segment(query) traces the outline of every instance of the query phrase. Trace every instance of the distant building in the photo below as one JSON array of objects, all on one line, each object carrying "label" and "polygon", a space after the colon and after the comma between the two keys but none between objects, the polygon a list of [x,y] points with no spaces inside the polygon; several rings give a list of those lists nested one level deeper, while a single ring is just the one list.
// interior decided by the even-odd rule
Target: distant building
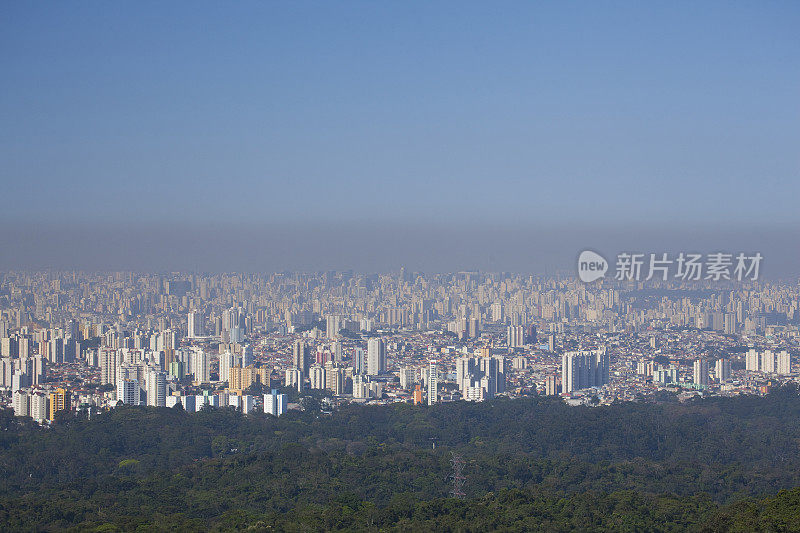
[{"label": "distant building", "polygon": [[308,375],[308,349],[304,341],[298,340],[293,343],[293,367],[299,370],[303,378]]},{"label": "distant building", "polygon": [[379,375],[385,373],[386,369],[386,351],[384,341],[380,338],[369,338],[368,343],[367,368],[367,375]]},{"label": "distant building", "polygon": [[437,360],[431,360],[429,364],[428,383],[428,405],[434,405],[438,400],[438,375]]},{"label": "distant building", "polygon": [[777,353],[777,374],[782,375],[787,375],[791,373],[791,357],[789,353],[785,350]]},{"label": "distant building", "polygon": [[141,388],[138,379],[121,379],[117,381],[117,401],[121,401],[123,404],[132,405],[140,405],[141,401]]},{"label": "distant building", "polygon": [[709,374],[709,369],[708,360],[704,359],[698,359],[694,361],[693,368],[693,383],[696,385],[704,388],[708,386]]},{"label": "distant building", "polygon": [[309,374],[310,382],[310,389],[316,389],[321,390],[326,388],[326,370],[323,366],[315,365],[310,368]]},{"label": "distant building", "polygon": [[211,381],[210,374],[210,354],[200,349],[197,349],[192,352],[191,356],[192,362],[191,366],[195,384],[207,383]]},{"label": "distant building", "polygon": [[545,380],[545,394],[549,396],[554,396],[559,394],[560,390],[560,385],[558,377],[555,375],[548,375]]},{"label": "distant building", "polygon": [[199,337],[204,336],[204,318],[202,314],[196,311],[188,312],[187,337],[190,338],[195,338]]},{"label": "distant building", "polygon": [[566,393],[593,387],[599,387],[609,383],[610,360],[604,347],[596,350],[571,352],[564,353],[562,357],[562,390]]},{"label": "distant building", "polygon": [[678,372],[676,366],[671,365],[667,368],[660,366],[653,372],[653,381],[656,383],[665,384],[663,385],[677,383],[678,379]]},{"label": "distant building", "polygon": [[413,401],[414,405],[420,405],[422,402],[423,392],[419,383],[417,383],[415,389],[413,393]]},{"label": "distant building", "polygon": [[721,358],[716,361],[715,366],[715,374],[719,382],[724,382],[730,380],[731,376],[731,364],[730,360],[725,358]]},{"label": "distant building", "polygon": [[507,346],[510,348],[516,348],[524,346],[525,342],[525,328],[519,324],[515,326],[508,326],[507,331]]},{"label": "distant building", "polygon": [[164,372],[151,370],[147,375],[146,384],[147,406],[166,407],[166,375]]},{"label": "distant building", "polygon": [[410,390],[416,381],[416,368],[409,366],[401,367],[399,375],[400,381],[400,388],[404,390]]},{"label": "distant building", "polygon": [[285,375],[285,387],[296,387],[299,392],[303,392],[304,380],[301,370],[297,368],[291,368],[286,370]]},{"label": "distant building", "polygon": [[59,388],[50,394],[49,403],[49,419],[51,422],[55,420],[56,414],[59,412],[71,410],[71,396],[69,391],[63,388]]},{"label": "distant building", "polygon": [[280,394],[277,390],[273,389],[270,393],[264,395],[264,413],[276,416],[280,416],[287,410],[287,398],[285,394]]}]

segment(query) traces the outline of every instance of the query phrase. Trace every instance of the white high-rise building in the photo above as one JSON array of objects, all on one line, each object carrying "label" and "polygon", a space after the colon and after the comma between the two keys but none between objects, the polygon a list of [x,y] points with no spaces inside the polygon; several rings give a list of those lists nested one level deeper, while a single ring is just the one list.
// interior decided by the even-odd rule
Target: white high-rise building
[{"label": "white high-rise building", "polygon": [[9,357],[5,357],[0,360],[0,386],[5,387],[11,387],[12,377],[14,373],[14,367],[13,360]]},{"label": "white high-rise building", "polygon": [[428,377],[428,405],[434,405],[438,400],[438,375],[437,360],[431,360],[429,364]]},{"label": "white high-rise building", "polygon": [[310,378],[310,387],[313,389],[326,389],[326,370],[323,366],[315,365],[310,368],[309,376]]},{"label": "white high-rise building", "polygon": [[525,330],[524,326],[520,325],[516,325],[507,327],[507,347],[512,348],[522,347],[525,343]]},{"label": "white high-rise building", "polygon": [[264,394],[264,413],[276,416],[280,416],[287,410],[287,397],[283,394],[279,394],[277,390],[273,389],[270,394]]},{"label": "white high-rise building", "polygon": [[117,400],[129,405],[141,405],[141,388],[138,379],[119,379],[117,382]]},{"label": "white high-rise building", "polygon": [[107,384],[116,385],[117,367],[121,362],[118,358],[117,350],[110,348],[99,348],[99,362],[101,371],[100,375],[101,379],[101,384]]},{"label": "white high-rise building", "polygon": [[791,373],[791,358],[790,353],[784,350],[777,354],[777,373],[780,375],[787,375]]},{"label": "white high-rise building", "polygon": [[26,391],[20,390],[15,390],[12,395],[12,406],[14,411],[14,415],[22,417],[26,416],[30,416],[30,395]]},{"label": "white high-rise building", "polygon": [[30,415],[36,422],[41,423],[48,419],[48,406],[49,400],[47,396],[43,394],[30,394]]},{"label": "white high-rise building", "polygon": [[308,350],[303,340],[297,340],[293,345],[293,367],[299,369],[303,377],[308,376],[308,356],[307,354]]},{"label": "white high-rise building", "polygon": [[775,373],[775,353],[770,350],[765,350],[761,355],[761,371],[765,373]]},{"label": "white high-rise building", "polygon": [[230,378],[230,369],[232,366],[236,366],[236,357],[229,352],[219,354],[219,382],[228,382]]},{"label": "white high-rise building", "polygon": [[596,350],[569,352],[564,353],[562,357],[562,392],[567,393],[591,387],[599,387],[609,383],[609,375],[610,365],[609,358],[604,347]]},{"label": "white high-rise building", "polygon": [[147,406],[166,407],[166,375],[164,372],[151,369],[147,375],[146,386]]},{"label": "white high-rise building", "polygon": [[693,384],[704,387],[708,387],[709,370],[708,359],[698,359],[694,361],[693,368]]},{"label": "white high-rise building", "polygon": [[192,362],[191,366],[194,377],[194,382],[197,384],[210,382],[210,355],[201,349],[194,349],[191,355]]},{"label": "white high-rise building", "polygon": [[725,358],[721,358],[716,361],[715,366],[715,374],[719,382],[723,382],[729,380],[731,377],[731,364],[730,360]]},{"label": "white high-rise building", "polygon": [[345,372],[343,368],[329,361],[325,366],[325,380],[326,388],[334,394],[336,395],[340,395],[344,393],[345,379]]},{"label": "white high-rise building", "polygon": [[195,338],[200,337],[204,335],[204,318],[202,314],[196,311],[191,311],[193,312],[188,313],[188,321],[187,334],[188,338]]},{"label": "white high-rise building", "polygon": [[416,368],[409,366],[401,367],[399,375],[400,381],[400,388],[406,390],[410,390],[416,382]]},{"label": "white high-rise building", "polygon": [[476,365],[476,359],[471,357],[461,357],[456,360],[456,383],[458,387],[462,392],[472,386],[474,373]]},{"label": "white high-rise building", "polygon": [[359,375],[365,373],[366,369],[366,364],[364,350],[360,347],[356,347],[354,351],[353,358],[353,373]]},{"label": "white high-rise building", "polygon": [[759,352],[757,350],[750,348],[745,356],[746,371],[751,371],[756,372],[761,370],[761,361]]},{"label": "white high-rise building", "polygon": [[339,332],[342,328],[343,317],[340,315],[328,315],[326,318],[326,338],[334,339],[339,337]]},{"label": "white high-rise building", "polygon": [[386,355],[385,344],[381,338],[369,338],[368,343],[367,370],[367,375],[379,375],[385,373],[386,369]]},{"label": "white high-rise building", "polygon": [[251,395],[242,395],[241,409],[244,414],[248,414],[254,411],[255,401],[254,397]]},{"label": "white high-rise building", "polygon": [[285,386],[290,387],[296,387],[299,392],[303,392],[304,378],[300,370],[296,368],[291,368],[286,370],[285,375]]}]

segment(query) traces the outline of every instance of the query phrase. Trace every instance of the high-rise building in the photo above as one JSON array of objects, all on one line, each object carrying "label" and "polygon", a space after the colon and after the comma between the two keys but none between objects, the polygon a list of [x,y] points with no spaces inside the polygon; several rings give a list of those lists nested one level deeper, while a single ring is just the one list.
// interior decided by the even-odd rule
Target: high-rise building
[{"label": "high-rise building", "polygon": [[761,361],[759,352],[757,350],[750,348],[745,356],[745,367],[746,371],[751,371],[756,372],[761,370]]},{"label": "high-rise building", "polygon": [[328,315],[326,318],[326,338],[334,339],[339,337],[339,333],[342,328],[343,318],[341,315]]},{"label": "high-rise building", "polygon": [[304,341],[298,340],[293,343],[293,367],[299,370],[304,378],[308,375],[308,349]]},{"label": "high-rise building", "polygon": [[21,417],[30,416],[30,395],[25,390],[15,390],[12,394],[12,406],[14,411],[14,415]]},{"label": "high-rise building", "polygon": [[270,393],[264,395],[264,413],[276,416],[280,416],[287,410],[287,397],[283,394],[279,394],[277,390],[273,389]]},{"label": "high-rise building", "polygon": [[456,383],[460,391],[464,391],[466,388],[471,387],[474,380],[474,376],[476,365],[476,359],[472,357],[461,357],[456,360]]},{"label": "high-rise building", "polygon": [[732,313],[725,313],[724,316],[724,333],[729,335],[733,335],[737,333],[737,328],[736,315]]},{"label": "high-rise building", "polygon": [[195,383],[198,384],[210,382],[210,354],[200,349],[194,349],[191,354],[191,365]]},{"label": "high-rise building", "polygon": [[506,361],[504,357],[493,355],[490,348],[481,349],[481,357],[463,357],[456,359],[456,384],[465,399],[469,388],[480,388],[484,391],[478,395],[475,391],[469,392],[472,399],[492,398],[497,394],[505,391],[506,379]]},{"label": "high-rise building", "polygon": [[353,374],[364,374],[366,371],[366,363],[364,350],[360,347],[356,347],[353,354]]},{"label": "high-rise building", "polygon": [[784,351],[777,353],[770,350],[766,350],[759,353],[757,350],[750,348],[745,356],[745,369],[748,371],[770,373],[783,375],[791,373],[791,358],[788,352]]},{"label": "high-rise building", "polygon": [[30,395],[30,415],[33,420],[39,423],[41,423],[48,419],[49,411],[49,398],[44,394],[39,394],[35,393]]},{"label": "high-rise building", "polygon": [[9,357],[5,357],[0,360],[0,386],[10,388],[12,383],[12,377],[14,373],[14,361]]},{"label": "high-rise building", "polygon": [[304,378],[300,370],[296,368],[291,368],[286,370],[285,375],[285,386],[290,387],[296,387],[299,392],[303,392],[304,382]]},{"label": "high-rise building", "polygon": [[784,350],[777,354],[777,374],[782,375],[787,375],[791,373],[791,358],[790,353]]},{"label": "high-rise building", "polygon": [[18,344],[18,340],[15,338],[5,337],[0,340],[0,354],[4,357],[9,357],[13,358],[18,357],[19,353]]},{"label": "high-rise building", "polygon": [[49,405],[49,421],[55,421],[56,413],[64,411],[69,411],[71,408],[71,399],[70,392],[63,388],[59,388],[50,394]]},{"label": "high-rise building", "polygon": [[549,396],[556,396],[559,392],[559,388],[558,377],[555,375],[548,375],[545,380],[545,394]]},{"label": "high-rise building", "polygon": [[480,322],[478,318],[470,318],[467,323],[467,336],[471,338],[478,338],[480,335]]},{"label": "high-rise building", "polygon": [[321,390],[326,388],[326,368],[322,366],[318,365],[311,366],[309,371],[310,385],[311,388]]},{"label": "high-rise building", "polygon": [[229,352],[219,353],[218,377],[220,382],[230,382],[230,370],[232,366],[236,366],[239,362],[237,357]]},{"label": "high-rise building", "polygon": [[118,379],[116,384],[117,400],[127,405],[141,405],[141,388],[138,379]]},{"label": "high-rise building", "polygon": [[325,365],[325,388],[332,392],[335,395],[339,395],[344,394],[345,382],[345,374],[344,369],[334,363],[330,362]]},{"label": "high-rise building", "polygon": [[193,338],[202,337],[204,334],[204,318],[202,314],[196,311],[188,312],[188,321],[187,334],[188,338]]},{"label": "high-rise building", "polygon": [[367,373],[369,375],[379,375],[385,373],[386,369],[386,357],[385,344],[381,338],[374,337],[368,340]]},{"label": "high-rise building", "polygon": [[416,368],[409,366],[402,366],[399,373],[400,383],[400,388],[404,390],[410,390],[416,381]]},{"label": "high-rise building", "polygon": [[761,371],[767,373],[775,373],[775,354],[770,350],[765,350],[761,355]]},{"label": "high-rise building", "polygon": [[431,360],[429,364],[428,379],[428,405],[434,405],[438,400],[438,369],[436,360]]},{"label": "high-rise building", "polygon": [[678,379],[678,372],[676,367],[672,365],[668,366],[670,367],[665,368],[661,366],[657,369],[653,371],[653,379],[654,383],[667,384],[672,384],[677,383]]},{"label": "high-rise building", "polygon": [[569,352],[564,353],[562,357],[562,391],[566,393],[592,387],[599,387],[609,383],[609,358],[604,347],[596,350]]},{"label": "high-rise building", "polygon": [[716,377],[719,382],[723,382],[729,380],[731,377],[731,363],[729,359],[721,358],[716,361],[715,366],[715,373]]},{"label": "high-rise building", "polygon": [[525,344],[535,344],[537,341],[537,330],[535,325],[531,324],[526,329],[526,335]]},{"label": "high-rise building", "polygon": [[185,369],[185,364],[181,361],[172,361],[169,365],[169,375],[175,378],[180,381],[184,378],[186,374]]},{"label": "high-rise building", "polygon": [[708,387],[709,369],[708,360],[704,359],[698,359],[694,361],[693,368],[693,383],[698,386],[703,387]]},{"label": "high-rise building", "polygon": [[147,406],[166,407],[166,375],[163,371],[150,370],[147,375],[146,386]]},{"label": "high-rise building", "polygon": [[525,343],[525,328],[521,325],[514,326],[509,326],[507,329],[507,346],[510,348],[515,348],[522,347]]},{"label": "high-rise building", "polygon": [[99,356],[101,384],[107,384],[116,385],[117,368],[121,361],[118,361],[118,354],[116,349],[108,348],[99,348]]},{"label": "high-rise building", "polygon": [[423,393],[421,387],[421,386],[418,382],[413,393],[413,401],[414,405],[420,405],[422,402]]}]

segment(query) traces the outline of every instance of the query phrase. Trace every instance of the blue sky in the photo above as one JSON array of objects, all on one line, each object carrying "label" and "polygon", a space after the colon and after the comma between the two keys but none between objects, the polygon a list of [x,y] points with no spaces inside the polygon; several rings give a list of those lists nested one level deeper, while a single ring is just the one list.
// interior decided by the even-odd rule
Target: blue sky
[{"label": "blue sky", "polygon": [[799,2],[129,2],[3,3],[0,7],[0,174],[5,198],[0,219],[54,224],[79,223],[247,224],[351,222],[490,223],[520,226],[548,223],[723,227],[754,224],[793,229],[800,220],[796,204],[800,187],[800,8]]}]

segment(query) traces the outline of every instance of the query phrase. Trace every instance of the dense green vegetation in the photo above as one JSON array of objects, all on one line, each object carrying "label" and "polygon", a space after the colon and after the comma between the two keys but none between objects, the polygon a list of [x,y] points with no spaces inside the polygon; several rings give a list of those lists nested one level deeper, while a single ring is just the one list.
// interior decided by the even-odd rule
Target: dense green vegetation
[{"label": "dense green vegetation", "polygon": [[[764,397],[717,398],[685,403],[624,403],[598,408],[569,407],[553,397],[426,406],[346,407],[331,414],[320,413],[310,401],[306,412],[291,412],[280,418],[241,414],[224,408],[188,414],[179,409],[121,407],[91,419],[69,418],[49,429],[0,413],[0,530],[120,528],[298,530],[573,530],[639,531],[644,530],[773,531],[800,530],[800,452],[800,397],[796,388],[787,387]],[[466,500],[449,499],[452,450],[466,460]]]}]

